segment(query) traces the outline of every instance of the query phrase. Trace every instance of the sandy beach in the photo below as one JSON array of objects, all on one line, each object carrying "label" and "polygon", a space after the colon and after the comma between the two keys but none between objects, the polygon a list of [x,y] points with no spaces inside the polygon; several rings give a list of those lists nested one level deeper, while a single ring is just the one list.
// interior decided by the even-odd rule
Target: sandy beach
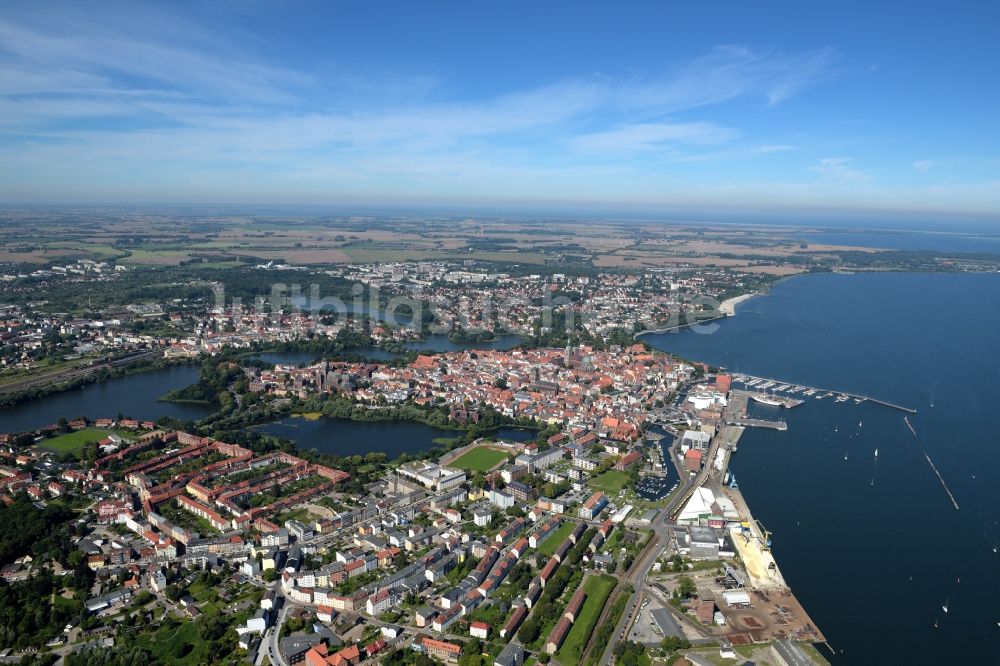
[{"label": "sandy beach", "polygon": [[735,315],[736,305],[752,298],[758,294],[752,293],[742,295],[723,301],[720,306],[720,311],[727,316],[731,316]]}]

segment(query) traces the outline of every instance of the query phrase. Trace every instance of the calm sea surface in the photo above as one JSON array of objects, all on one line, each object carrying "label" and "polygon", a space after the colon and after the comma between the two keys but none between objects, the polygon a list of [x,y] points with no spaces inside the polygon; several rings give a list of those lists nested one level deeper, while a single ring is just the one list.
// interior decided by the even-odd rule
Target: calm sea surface
[{"label": "calm sea surface", "polygon": [[[805,405],[784,412],[788,431],[747,430],[731,467],[755,516],[773,533],[774,552],[785,578],[837,652],[835,664],[954,663],[961,656],[967,663],[1000,664],[1000,554],[993,552],[1000,544],[1000,436],[998,429],[997,385],[1000,378],[1000,275],[875,274],[825,275],[799,277],[777,285],[770,294],[746,302],[710,336],[689,331],[648,336],[644,339],[657,348],[743,372],[868,395],[920,410],[909,418],[917,437],[906,426],[903,413],[872,404],[809,399]],[[925,449],[961,508],[957,511],[924,456]]]}]

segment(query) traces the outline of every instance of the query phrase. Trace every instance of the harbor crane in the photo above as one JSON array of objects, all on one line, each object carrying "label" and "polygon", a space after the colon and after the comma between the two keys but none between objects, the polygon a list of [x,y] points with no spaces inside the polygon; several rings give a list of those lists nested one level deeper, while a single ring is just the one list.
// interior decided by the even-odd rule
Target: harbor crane
[{"label": "harbor crane", "polygon": [[771,541],[770,537],[772,533],[766,529],[759,519],[755,519],[755,523],[761,535],[762,542],[761,545],[761,550],[764,551],[770,550],[771,546]]}]

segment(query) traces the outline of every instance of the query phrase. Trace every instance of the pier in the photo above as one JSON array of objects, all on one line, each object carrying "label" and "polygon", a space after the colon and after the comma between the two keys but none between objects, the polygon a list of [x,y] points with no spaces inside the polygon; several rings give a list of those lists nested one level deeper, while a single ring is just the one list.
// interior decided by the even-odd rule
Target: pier
[{"label": "pier", "polygon": [[831,397],[838,402],[853,400],[857,403],[868,402],[883,406],[909,414],[916,414],[917,410],[887,401],[865,395],[855,394],[845,391],[809,386],[771,378],[759,377],[742,373],[730,373],[734,383],[741,383],[746,391],[771,391],[775,393],[801,394],[801,397],[815,397],[819,399]]},{"label": "pier", "polygon": [[734,418],[726,421],[726,425],[745,427],[757,427],[768,428],[781,431],[787,430],[787,424],[783,421],[775,421],[762,419],[746,418]]},{"label": "pier", "polygon": [[[666,508],[669,522],[676,522],[679,513],[699,487],[705,487],[717,498],[724,497],[730,501],[737,514],[727,526],[725,531],[746,573],[741,570],[731,578],[748,594],[748,604],[730,608],[726,613],[728,627],[712,635],[727,640],[743,633],[746,627],[753,627],[753,641],[784,639],[823,644],[826,639],[788,586],[771,549],[771,532],[752,514],[742,493],[734,484],[726,483],[730,457],[736,449],[744,428],[725,424],[710,443],[703,468],[684,482],[685,473],[673,448],[670,456],[680,472],[683,484],[681,492],[672,498]],[[741,419],[747,398],[743,393],[726,406],[724,421]],[[711,582],[704,583],[717,598],[725,594],[723,584],[716,579],[714,588]]]},{"label": "pier", "polygon": [[744,427],[760,427],[783,431],[788,429],[784,420],[773,420],[754,418],[749,417],[747,410],[748,403],[752,396],[749,392],[733,389],[730,394],[730,398],[727,406],[723,413],[722,421],[724,425],[738,427],[741,434]]}]

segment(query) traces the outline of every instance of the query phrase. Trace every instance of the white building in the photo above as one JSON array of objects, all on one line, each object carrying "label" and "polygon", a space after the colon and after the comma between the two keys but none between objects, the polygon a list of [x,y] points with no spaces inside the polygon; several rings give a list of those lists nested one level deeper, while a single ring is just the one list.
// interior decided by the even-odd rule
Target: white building
[{"label": "white building", "polygon": [[477,508],[473,510],[473,519],[476,526],[485,527],[489,525],[492,519],[492,511],[489,509],[484,507],[482,508]]},{"label": "white building", "polygon": [[683,453],[690,449],[707,450],[710,444],[711,434],[707,432],[696,430],[686,430],[681,438],[680,449]]},{"label": "white building", "polygon": [[466,478],[464,471],[455,470],[424,461],[418,461],[401,465],[398,469],[398,473],[417,482],[431,490],[442,492],[455,488],[465,482]]},{"label": "white building", "polygon": [[150,575],[150,587],[155,592],[162,592],[167,585],[166,578],[162,571],[158,570]]},{"label": "white building", "polygon": [[488,498],[491,503],[492,504],[504,510],[511,507],[515,506],[516,502],[515,498],[513,496],[502,491],[491,489],[488,494]]}]

